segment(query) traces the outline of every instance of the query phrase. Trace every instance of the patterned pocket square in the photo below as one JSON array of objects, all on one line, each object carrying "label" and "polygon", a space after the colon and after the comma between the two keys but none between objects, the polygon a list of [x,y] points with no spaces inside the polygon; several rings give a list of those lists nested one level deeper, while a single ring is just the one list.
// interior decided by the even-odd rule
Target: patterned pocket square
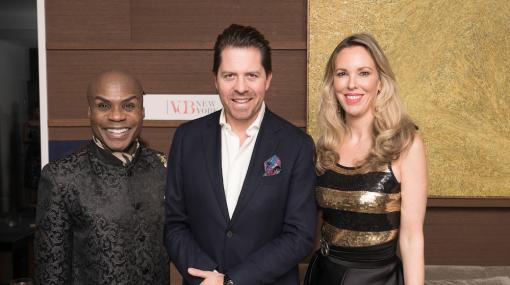
[{"label": "patterned pocket square", "polygon": [[264,171],[265,171],[263,176],[274,176],[280,173],[281,171],[281,162],[280,158],[276,155],[274,155],[264,162]]}]

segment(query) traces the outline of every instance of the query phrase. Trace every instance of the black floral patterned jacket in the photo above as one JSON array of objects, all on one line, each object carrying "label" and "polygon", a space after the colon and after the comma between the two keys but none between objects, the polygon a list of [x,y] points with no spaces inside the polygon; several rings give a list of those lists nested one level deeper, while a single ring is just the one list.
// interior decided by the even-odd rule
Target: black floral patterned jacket
[{"label": "black floral patterned jacket", "polygon": [[40,284],[168,284],[168,259],[163,244],[164,202],[166,159],[164,155],[143,146],[139,147],[133,160],[126,167],[109,152],[101,149],[92,142],[81,150],[45,166],[42,172],[39,187],[37,213],[37,230],[35,239],[36,281]]}]

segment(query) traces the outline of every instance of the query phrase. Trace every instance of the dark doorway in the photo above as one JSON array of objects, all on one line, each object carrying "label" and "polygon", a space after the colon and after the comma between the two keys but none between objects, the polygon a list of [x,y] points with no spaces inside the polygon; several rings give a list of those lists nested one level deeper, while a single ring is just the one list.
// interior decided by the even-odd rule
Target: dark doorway
[{"label": "dark doorway", "polygon": [[40,173],[39,85],[38,79],[37,0],[1,0],[0,5],[0,157],[0,284],[8,284],[13,278],[30,277],[33,273],[33,263],[32,246],[37,186]]}]

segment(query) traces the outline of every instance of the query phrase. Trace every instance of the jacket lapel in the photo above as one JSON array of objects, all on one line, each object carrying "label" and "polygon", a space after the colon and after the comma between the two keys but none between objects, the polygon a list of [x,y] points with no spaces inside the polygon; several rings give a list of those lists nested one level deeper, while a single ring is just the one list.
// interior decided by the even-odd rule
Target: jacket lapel
[{"label": "jacket lapel", "polygon": [[249,166],[238,201],[232,217],[231,224],[234,224],[256,191],[264,173],[264,166],[263,168],[264,161],[274,155],[279,141],[276,134],[280,127],[274,119],[274,115],[267,108],[264,115],[264,116],[254,149],[251,157]]},{"label": "jacket lapel", "polygon": [[206,128],[202,136],[206,159],[205,163],[207,167],[212,187],[221,212],[227,222],[230,220],[227,207],[225,193],[223,185],[221,155],[221,136],[219,120],[220,111],[217,111],[206,123]]}]

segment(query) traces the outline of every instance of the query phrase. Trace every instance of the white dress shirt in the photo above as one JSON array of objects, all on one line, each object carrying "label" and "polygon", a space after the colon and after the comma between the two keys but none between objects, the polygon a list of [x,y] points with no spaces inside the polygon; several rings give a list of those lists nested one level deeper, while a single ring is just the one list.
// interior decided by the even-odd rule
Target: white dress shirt
[{"label": "white dress shirt", "polygon": [[231,126],[226,121],[224,109],[221,111],[219,123],[221,127],[221,146],[222,168],[223,183],[228,210],[230,218],[232,218],[247,172],[253,151],[260,127],[265,111],[265,103],[263,103],[258,115],[254,122],[250,125],[246,131],[247,138],[241,146],[240,139],[232,130]]}]

